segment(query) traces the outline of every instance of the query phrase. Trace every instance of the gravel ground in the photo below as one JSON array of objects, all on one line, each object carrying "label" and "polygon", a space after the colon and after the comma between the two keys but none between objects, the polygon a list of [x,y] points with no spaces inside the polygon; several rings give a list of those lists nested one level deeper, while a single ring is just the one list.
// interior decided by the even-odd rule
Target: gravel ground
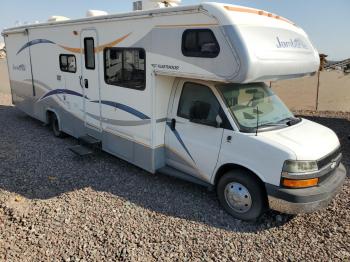
[{"label": "gravel ground", "polygon": [[[15,108],[7,106],[0,106],[0,261],[167,261],[171,260],[186,261],[255,261],[259,260],[304,261],[350,261],[350,182],[349,177],[341,192],[326,210],[306,215],[291,216],[269,211],[258,221],[253,223],[240,222],[225,213],[219,205],[216,195],[199,186],[168,177],[151,175],[127,163],[105,153],[98,153],[91,157],[81,158],[72,155],[67,148],[78,143],[70,137],[62,140],[53,137],[50,130],[37,121],[26,116]],[[334,129],[341,138],[344,152],[344,163],[350,168],[350,141],[346,138],[350,131],[350,114],[334,115],[325,113],[318,116],[311,112],[298,112]]]}]

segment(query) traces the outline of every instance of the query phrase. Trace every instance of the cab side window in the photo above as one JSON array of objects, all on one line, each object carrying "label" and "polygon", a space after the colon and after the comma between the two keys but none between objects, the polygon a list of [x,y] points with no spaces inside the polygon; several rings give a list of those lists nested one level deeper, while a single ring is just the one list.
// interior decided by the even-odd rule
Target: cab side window
[{"label": "cab side window", "polygon": [[189,82],[184,85],[179,103],[177,115],[183,118],[188,119],[192,122],[212,126],[216,126],[216,117],[220,114],[221,108],[219,103],[211,90],[206,86],[195,83],[189,83]]}]

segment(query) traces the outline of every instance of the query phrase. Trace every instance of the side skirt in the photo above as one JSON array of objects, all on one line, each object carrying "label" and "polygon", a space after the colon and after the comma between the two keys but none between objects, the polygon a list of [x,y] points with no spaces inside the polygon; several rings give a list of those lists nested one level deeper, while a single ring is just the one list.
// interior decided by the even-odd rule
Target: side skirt
[{"label": "side skirt", "polygon": [[165,166],[165,167],[158,169],[157,172],[158,173],[170,176],[184,180],[196,184],[206,187],[211,190],[215,187],[214,186],[197,178],[187,174],[169,166]]}]

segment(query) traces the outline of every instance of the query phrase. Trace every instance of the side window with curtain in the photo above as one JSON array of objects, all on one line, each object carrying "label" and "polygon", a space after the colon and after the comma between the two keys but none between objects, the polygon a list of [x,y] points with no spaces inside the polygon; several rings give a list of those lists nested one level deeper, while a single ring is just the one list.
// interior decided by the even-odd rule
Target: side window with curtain
[{"label": "side window with curtain", "polygon": [[95,69],[95,53],[94,48],[95,50],[94,38],[85,38],[84,41],[84,47],[85,61],[85,65],[86,69],[93,70]]},{"label": "side window with curtain", "polygon": [[146,75],[145,64],[146,58],[145,51],[140,48],[106,48],[104,52],[105,76],[105,82],[110,85],[113,85],[128,88],[139,90],[144,90],[146,86]]},{"label": "side window with curtain", "polygon": [[76,62],[76,57],[73,55],[65,54],[61,54],[59,57],[60,67],[61,71],[66,72],[72,73],[76,73],[77,69]]}]

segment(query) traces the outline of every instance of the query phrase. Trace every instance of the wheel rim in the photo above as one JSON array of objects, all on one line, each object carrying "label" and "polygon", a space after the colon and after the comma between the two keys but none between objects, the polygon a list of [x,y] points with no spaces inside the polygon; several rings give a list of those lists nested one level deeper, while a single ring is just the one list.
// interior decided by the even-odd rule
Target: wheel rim
[{"label": "wheel rim", "polygon": [[251,208],[252,204],[252,199],[248,189],[244,186],[241,184],[236,182],[232,182],[232,183],[227,184],[225,188],[225,198],[227,203],[230,207],[232,209],[236,212],[240,213],[244,213],[248,212]]}]

